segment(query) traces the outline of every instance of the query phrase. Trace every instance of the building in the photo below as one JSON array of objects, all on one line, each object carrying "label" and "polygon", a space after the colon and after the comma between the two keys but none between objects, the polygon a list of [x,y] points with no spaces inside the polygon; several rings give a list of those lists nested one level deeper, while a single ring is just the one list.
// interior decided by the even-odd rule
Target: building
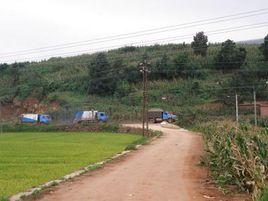
[{"label": "building", "polygon": [[[266,101],[261,101],[256,103],[257,113],[262,117],[268,117],[268,102]],[[244,104],[239,104],[239,109],[242,110],[249,110],[254,111],[254,103],[242,103]]]}]

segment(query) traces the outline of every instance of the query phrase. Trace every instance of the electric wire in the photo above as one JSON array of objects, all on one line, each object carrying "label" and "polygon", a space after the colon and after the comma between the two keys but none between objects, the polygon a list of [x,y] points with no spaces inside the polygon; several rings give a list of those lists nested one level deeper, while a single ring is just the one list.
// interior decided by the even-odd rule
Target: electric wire
[{"label": "electric wire", "polygon": [[[5,56],[12,55],[18,53],[22,53],[29,52],[33,53],[33,51],[42,50],[49,51],[56,50],[58,50],[54,48],[66,48],[75,47],[74,44],[81,45],[81,43],[85,43],[90,44],[89,42],[92,42],[93,44],[114,41],[112,40],[126,39],[132,37],[136,37],[140,36],[149,35],[166,32],[182,29],[190,28],[196,26],[212,24],[227,21],[241,19],[249,17],[261,15],[266,14],[268,13],[268,8],[263,8],[265,9],[260,9],[258,10],[241,13],[230,15],[215,18],[211,18],[206,20],[202,20],[186,23],[175,25],[146,30],[144,31],[122,34],[111,36],[93,39],[81,41],[62,44],[43,47],[30,49],[26,50],[16,51],[14,52],[0,53],[1,56]],[[200,22],[208,22],[203,24]],[[197,23],[201,23],[201,24],[194,25]],[[240,15],[244,15],[246,16],[238,16]],[[130,35],[135,35],[133,36],[128,36]],[[256,12],[260,12],[261,13],[256,13]],[[249,15],[245,15],[246,14],[251,14]],[[224,18],[228,18],[229,19],[224,19]],[[165,29],[166,30],[161,30],[161,29]],[[214,20],[216,21],[211,21]],[[104,39],[106,40],[101,40]],[[48,49],[50,50],[45,50]]]}]

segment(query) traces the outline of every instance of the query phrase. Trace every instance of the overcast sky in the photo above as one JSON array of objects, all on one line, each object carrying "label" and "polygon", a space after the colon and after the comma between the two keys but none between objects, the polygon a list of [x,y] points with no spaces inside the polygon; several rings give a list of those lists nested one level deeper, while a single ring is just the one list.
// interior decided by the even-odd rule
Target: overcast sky
[{"label": "overcast sky", "polygon": [[[18,51],[86,40],[102,37],[139,31],[149,29],[207,19],[265,8],[268,8],[268,4],[267,0],[172,0],[0,0],[0,23],[1,27],[0,48],[0,62],[4,62],[30,60],[39,60],[43,58],[47,58],[53,55],[60,56],[74,55],[85,52],[97,51],[96,49],[134,44],[153,40],[155,41],[150,43],[164,43],[165,41],[157,40],[162,38],[187,35],[191,35],[199,31],[203,31],[207,32],[220,29],[247,25],[268,22],[268,13],[256,16],[213,24],[203,25],[134,38],[130,38],[95,44],[90,44],[82,46],[62,49],[58,49],[53,51],[31,52],[31,54],[19,55]],[[263,38],[268,32],[268,26],[247,30],[212,35],[208,34],[210,42],[221,42],[229,38],[236,41]],[[189,42],[193,39],[185,37],[185,38],[167,42]],[[10,56],[4,53],[14,53]]]}]

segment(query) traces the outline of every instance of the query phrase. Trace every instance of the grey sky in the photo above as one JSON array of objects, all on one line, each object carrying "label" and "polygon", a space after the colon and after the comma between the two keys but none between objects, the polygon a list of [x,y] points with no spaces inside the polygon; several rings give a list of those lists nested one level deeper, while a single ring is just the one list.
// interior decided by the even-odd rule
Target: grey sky
[{"label": "grey sky", "polygon": [[[104,47],[126,45],[162,38],[192,34],[198,31],[208,31],[231,27],[246,25],[255,23],[268,22],[268,14],[237,20],[221,23],[195,27],[191,28],[136,38],[115,41],[72,48],[68,48],[54,51],[32,53],[28,55],[7,56],[2,53],[13,52],[47,46],[92,39],[99,37],[125,33],[160,27],[227,15],[264,8],[268,8],[268,4],[267,0],[181,0],[0,0],[0,23],[1,27],[0,48],[0,62],[21,61],[26,59],[37,60],[53,55],[58,56],[75,55],[82,52],[89,52]],[[243,40],[259,38],[263,38],[268,32],[268,26],[261,28],[214,35],[209,36],[209,41],[213,42],[217,41],[220,42],[230,38],[234,40]],[[192,39],[186,39],[180,40],[178,39],[170,42],[190,42]]]}]

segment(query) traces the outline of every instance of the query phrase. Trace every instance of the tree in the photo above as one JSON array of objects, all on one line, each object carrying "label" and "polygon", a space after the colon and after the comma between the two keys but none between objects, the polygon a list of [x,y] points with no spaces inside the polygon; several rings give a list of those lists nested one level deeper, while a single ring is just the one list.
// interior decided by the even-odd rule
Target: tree
[{"label": "tree", "polygon": [[124,53],[133,52],[137,49],[136,48],[135,46],[126,46],[118,49]]},{"label": "tree", "polygon": [[4,63],[2,64],[0,64],[0,72],[3,72],[4,71],[9,67],[8,64]]},{"label": "tree", "polygon": [[43,78],[39,72],[35,71],[30,71],[30,72],[20,75],[20,82],[18,86],[18,91],[17,96],[22,99],[24,99],[30,96],[36,98],[40,100],[42,99],[46,92],[44,89],[45,88],[45,84]]},{"label": "tree", "polygon": [[116,80],[114,76],[112,76],[111,66],[105,54],[103,53],[99,53],[93,60],[89,66],[88,65],[89,73],[89,83],[88,92],[92,94],[106,95],[113,94],[114,91],[116,87]]},{"label": "tree", "polygon": [[130,83],[136,83],[142,81],[142,78],[141,73],[137,67],[136,65],[129,65],[128,67],[124,69],[123,76],[124,74],[123,79],[129,82]]},{"label": "tree", "polygon": [[208,40],[208,38],[205,34],[204,36],[204,32],[198,32],[194,37],[192,44],[191,42],[191,46],[193,49],[195,54],[198,55],[202,55],[200,56],[205,57],[207,53],[208,44],[207,46]]},{"label": "tree", "polygon": [[247,52],[246,52],[245,48],[237,48],[235,42],[232,42],[234,41],[228,39],[227,41],[223,42],[220,50],[217,55],[215,60],[216,62],[216,68],[224,71],[224,72],[235,69],[240,69],[243,64],[244,64]]},{"label": "tree", "polygon": [[174,77],[172,78],[179,76],[183,77],[187,77],[187,73],[189,62],[189,58],[187,53],[185,52],[181,52],[183,53],[180,53],[175,57],[174,62],[174,70],[176,71],[172,72],[172,71],[168,73]]},{"label": "tree", "polygon": [[264,60],[267,61],[268,61],[268,33],[264,39],[264,43],[261,44],[260,49],[264,57]]},{"label": "tree", "polygon": [[25,64],[23,63],[15,63],[11,65],[10,73],[11,73],[13,79],[12,80],[13,85],[16,86],[18,85],[20,76],[20,69],[25,68]]},{"label": "tree", "polygon": [[169,71],[172,70],[172,64],[169,58],[165,53],[161,58],[157,60],[154,66],[152,71],[152,75],[154,79],[164,79],[172,77],[172,72]]},{"label": "tree", "polygon": [[[267,81],[268,74],[267,70],[267,66],[252,63],[242,70],[237,71],[232,77],[228,83],[228,87],[242,87],[246,86],[250,87],[254,87],[258,98],[265,100],[267,99],[267,91],[268,87],[266,83]],[[252,89],[238,88],[237,90],[239,94],[243,95],[245,99],[246,98],[250,98],[246,101],[251,101],[252,99]]]},{"label": "tree", "polygon": [[112,71],[115,73],[112,73],[117,75],[115,76],[119,79],[124,79],[124,74],[126,66],[123,61],[122,58],[116,58],[112,65]]}]

